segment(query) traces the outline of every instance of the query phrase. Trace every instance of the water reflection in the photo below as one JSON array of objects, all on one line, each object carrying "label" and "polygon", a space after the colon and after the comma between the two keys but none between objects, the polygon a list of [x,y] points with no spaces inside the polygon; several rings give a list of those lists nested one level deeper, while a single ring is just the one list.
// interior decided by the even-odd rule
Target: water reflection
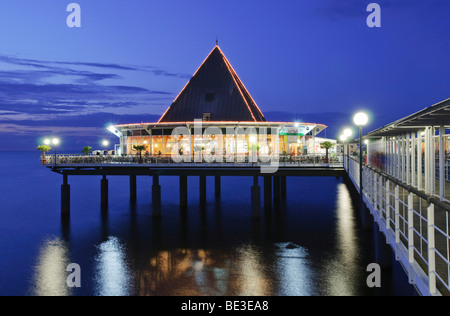
[{"label": "water reflection", "polygon": [[279,279],[279,292],[275,295],[292,296],[310,296],[316,294],[314,293],[315,285],[313,279],[313,273],[310,268],[310,264],[307,250],[297,245],[290,243],[281,243],[276,245],[277,249],[276,254],[277,260],[275,269]]},{"label": "water reflection", "polygon": [[264,296],[271,295],[270,286],[270,279],[265,270],[264,258],[260,249],[259,249],[253,245],[246,245],[237,249],[237,266],[232,270],[233,276],[233,284],[237,291],[236,295],[247,296]]},{"label": "water reflection", "polygon": [[151,259],[148,266],[142,268],[139,273],[139,295],[151,296],[155,295],[172,296],[201,296],[205,295],[214,296],[234,295],[260,296],[271,295],[270,278],[265,272],[261,251],[249,244],[230,251],[216,250],[190,249],[163,250]]},{"label": "water reflection", "polygon": [[54,237],[46,241],[40,251],[38,263],[35,269],[34,284],[32,290],[32,294],[38,296],[66,296],[71,295],[71,290],[67,285],[67,274],[66,269],[69,263],[69,253],[67,244],[58,238]]},{"label": "water reflection", "polygon": [[97,248],[98,253],[95,258],[95,273],[94,280],[96,292],[95,294],[99,296],[126,296],[131,294],[132,292],[133,277],[127,262],[127,258],[124,247],[116,237],[109,237],[108,240],[99,245]]},{"label": "water reflection", "polygon": [[345,184],[342,183],[337,186],[336,227],[336,244],[337,250],[335,256],[329,258],[329,263],[326,270],[328,294],[332,296],[348,296],[357,295],[354,282],[355,274],[358,270],[358,252],[355,217],[351,196]]}]

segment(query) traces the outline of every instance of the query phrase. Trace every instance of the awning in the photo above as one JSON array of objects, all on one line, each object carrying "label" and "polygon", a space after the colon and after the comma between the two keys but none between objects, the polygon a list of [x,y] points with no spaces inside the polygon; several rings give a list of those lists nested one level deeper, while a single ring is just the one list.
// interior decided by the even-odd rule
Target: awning
[{"label": "awning", "polygon": [[422,130],[426,127],[441,127],[450,128],[450,98],[425,109],[387,125],[367,134],[366,137],[373,137],[394,136],[412,133]]}]

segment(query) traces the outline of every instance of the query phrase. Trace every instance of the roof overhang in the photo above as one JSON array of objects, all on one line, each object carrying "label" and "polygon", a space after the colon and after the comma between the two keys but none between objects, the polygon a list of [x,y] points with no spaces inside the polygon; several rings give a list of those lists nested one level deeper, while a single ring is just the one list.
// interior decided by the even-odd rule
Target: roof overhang
[{"label": "roof overhang", "polygon": [[443,101],[392,123],[378,129],[367,134],[366,137],[373,137],[373,138],[389,136],[395,136],[418,132],[428,127],[441,127],[450,128],[450,99],[448,99]]},{"label": "roof overhang", "polygon": [[173,129],[178,127],[183,126],[190,128],[194,128],[195,126],[200,124],[204,127],[230,127],[234,128],[239,127],[245,128],[252,127],[264,128],[262,127],[273,128],[280,128],[300,126],[313,126],[317,136],[318,134],[327,128],[327,126],[322,124],[310,123],[288,122],[225,122],[203,121],[199,121],[197,122],[178,122],[156,123],[139,123],[120,125],[115,125],[114,127],[121,132],[133,130],[140,130],[144,129],[148,131],[154,129]]}]

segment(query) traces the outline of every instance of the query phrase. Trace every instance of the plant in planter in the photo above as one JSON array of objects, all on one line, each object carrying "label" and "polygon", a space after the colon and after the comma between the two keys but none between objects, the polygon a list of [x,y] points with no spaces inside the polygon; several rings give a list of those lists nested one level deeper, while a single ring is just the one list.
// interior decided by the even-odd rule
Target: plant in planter
[{"label": "plant in planter", "polygon": [[250,148],[250,150],[252,154],[251,158],[252,162],[252,163],[257,162],[257,157],[259,154],[260,146],[257,144],[253,144]]},{"label": "plant in planter", "polygon": [[91,153],[93,148],[89,146],[84,146],[82,150],[82,153],[87,156]]},{"label": "plant in planter", "polygon": [[146,146],[144,145],[133,145],[133,150],[137,151],[139,154],[139,163],[142,164],[143,162],[142,155],[142,151],[145,151],[146,150]]},{"label": "plant in planter", "polygon": [[321,148],[326,150],[326,157],[323,161],[324,163],[328,163],[329,161],[329,149],[333,148],[334,146],[334,144],[328,141],[326,141],[320,144]]},{"label": "plant in planter", "polygon": [[48,153],[51,149],[52,148],[46,145],[40,145],[36,148],[43,153],[42,154],[41,160],[42,164],[46,164],[46,153]]}]

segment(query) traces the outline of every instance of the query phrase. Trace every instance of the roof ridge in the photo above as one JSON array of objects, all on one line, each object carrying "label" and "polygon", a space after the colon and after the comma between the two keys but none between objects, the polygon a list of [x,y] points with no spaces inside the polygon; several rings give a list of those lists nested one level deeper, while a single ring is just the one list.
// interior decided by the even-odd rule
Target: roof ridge
[{"label": "roof ridge", "polygon": [[[164,113],[159,120],[158,123],[168,120],[177,122],[182,121],[191,120],[193,115],[201,115],[202,112],[208,113],[212,113],[213,120],[229,120],[233,121],[237,119],[246,120],[251,120],[257,122],[262,122],[266,121],[263,114],[221,49],[217,44],[198,68],[194,74]],[[201,99],[201,95],[219,87],[219,98],[213,101],[206,101]],[[222,88],[228,85],[236,87],[239,95],[232,94],[230,89],[230,94],[226,94]],[[218,63],[222,63],[227,68],[220,68]],[[215,102],[210,105],[204,102]],[[226,105],[230,105],[230,109],[223,110],[229,107]],[[190,85],[194,87],[189,89]]]}]

